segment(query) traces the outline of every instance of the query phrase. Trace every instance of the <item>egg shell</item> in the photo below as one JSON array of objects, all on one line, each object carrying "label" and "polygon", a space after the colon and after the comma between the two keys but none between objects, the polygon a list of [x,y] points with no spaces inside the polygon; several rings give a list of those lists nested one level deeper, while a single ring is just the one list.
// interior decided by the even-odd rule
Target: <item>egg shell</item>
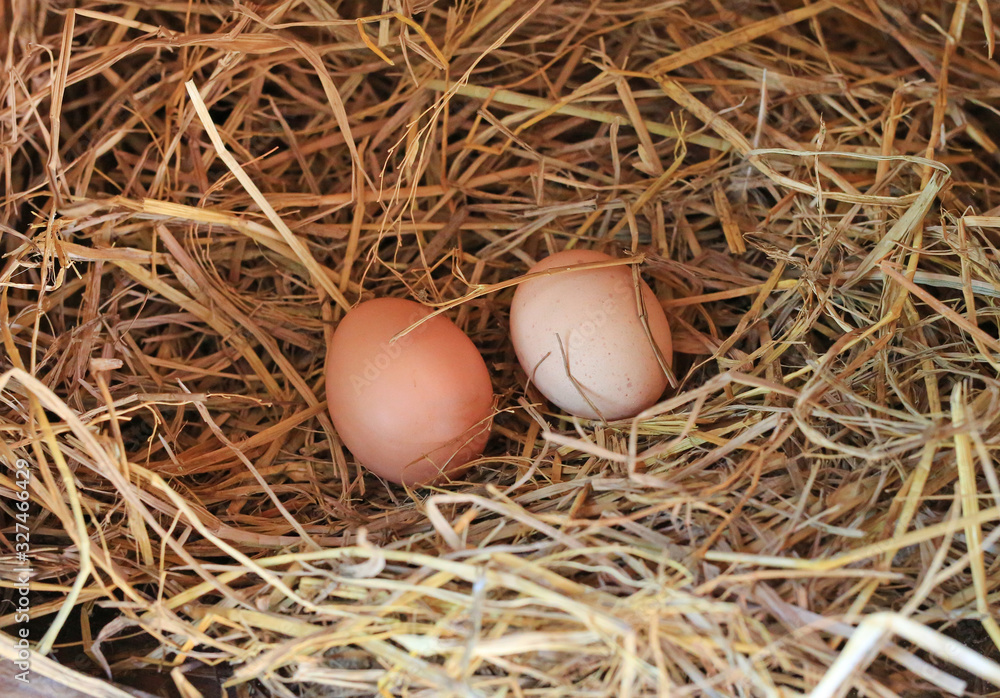
[{"label": "egg shell", "polygon": [[387,480],[412,486],[429,484],[462,473],[470,461],[481,456],[489,437],[493,401],[492,384],[485,362],[472,341],[448,318],[439,314],[395,342],[389,342],[398,333],[432,312],[418,303],[399,298],[381,298],[359,304],[344,316],[334,334],[326,357],[326,387],[330,414],[340,437],[360,464]]},{"label": "egg shell", "polygon": [[[510,316],[511,339],[518,359],[531,381],[546,398],[565,411],[584,418],[614,420],[633,416],[657,402],[667,386],[667,379],[640,319],[632,273],[628,264],[589,270],[562,272],[525,281],[518,285],[513,298]],[[640,279],[640,286],[650,332],[668,366],[672,359],[671,333],[664,311],[649,286]],[[571,250],[553,254],[531,267],[529,273],[557,267],[611,260],[609,255],[591,250]]]}]

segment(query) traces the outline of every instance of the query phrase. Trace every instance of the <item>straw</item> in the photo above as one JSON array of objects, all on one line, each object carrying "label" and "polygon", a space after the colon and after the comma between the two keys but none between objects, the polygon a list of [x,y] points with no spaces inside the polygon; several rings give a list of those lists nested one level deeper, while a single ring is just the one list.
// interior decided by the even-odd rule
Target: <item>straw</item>
[{"label": "straw", "polygon": [[[1000,189],[995,8],[988,1],[875,3],[864,0],[620,2],[516,0],[386,3],[34,3],[0,2],[0,596],[0,656],[29,663],[32,676],[95,695],[268,696],[847,696],[987,695],[1000,690],[1000,482],[993,455],[1000,438]],[[488,448],[460,480],[413,491],[378,480],[344,447],[325,400],[325,346],[355,303],[384,296],[410,298],[455,321],[481,351],[493,378],[495,411]],[[672,384],[657,402],[630,419],[589,421],[561,412],[530,383],[509,342],[511,296],[536,261],[563,249],[599,249],[615,260],[544,271],[555,278],[622,265],[651,286],[673,329]],[[30,623],[17,610],[22,596],[30,600]]]}]

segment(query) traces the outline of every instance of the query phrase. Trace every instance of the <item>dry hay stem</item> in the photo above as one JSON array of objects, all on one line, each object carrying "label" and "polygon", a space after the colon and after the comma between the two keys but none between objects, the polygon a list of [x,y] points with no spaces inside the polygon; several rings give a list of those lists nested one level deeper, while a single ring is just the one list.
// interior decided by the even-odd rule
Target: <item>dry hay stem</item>
[{"label": "dry hay stem", "polygon": [[[993,456],[1000,441],[998,192],[1000,67],[992,56],[996,35],[987,0],[591,3],[570,0],[226,5],[206,3],[57,4],[9,0],[0,4],[0,462],[0,588],[7,601],[18,601],[16,461],[30,463],[32,671],[61,685],[100,695],[228,695],[821,696],[911,696],[998,690],[1000,487]],[[381,294],[414,298],[457,320],[488,359],[498,396],[493,440],[470,480],[416,493],[388,486],[359,470],[339,442],[323,403],[323,348],[346,307]],[[615,251],[651,282],[674,327],[678,387],[633,420],[593,424],[550,411],[518,366],[505,333],[511,293],[534,260],[571,246]],[[0,610],[0,657],[17,659],[18,613]]]}]

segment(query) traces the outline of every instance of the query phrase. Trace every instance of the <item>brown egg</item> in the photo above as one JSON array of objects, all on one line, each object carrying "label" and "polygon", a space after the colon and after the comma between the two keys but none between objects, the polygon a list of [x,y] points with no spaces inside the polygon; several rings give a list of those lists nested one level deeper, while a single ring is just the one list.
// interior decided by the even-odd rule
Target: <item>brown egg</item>
[{"label": "brown egg", "polygon": [[345,315],[334,334],[326,359],[326,384],[329,409],[338,434],[360,464],[387,480],[408,485],[425,485],[463,472],[470,461],[482,455],[490,432],[493,399],[492,386],[486,364],[471,340],[448,318],[439,314],[392,344],[389,339],[432,311],[412,301],[395,298],[381,298],[359,304]]},{"label": "brown egg", "polygon": [[[612,420],[631,417],[656,403],[667,386],[667,378],[639,316],[632,273],[627,265],[560,273],[529,280],[518,285],[512,303],[510,317],[511,337],[519,361],[531,381],[546,398],[569,413],[587,418]],[[665,314],[655,295],[645,282],[639,281],[651,335],[668,367],[672,359],[671,333]],[[609,255],[589,250],[572,250],[553,254],[532,267],[529,272],[613,259]]]}]

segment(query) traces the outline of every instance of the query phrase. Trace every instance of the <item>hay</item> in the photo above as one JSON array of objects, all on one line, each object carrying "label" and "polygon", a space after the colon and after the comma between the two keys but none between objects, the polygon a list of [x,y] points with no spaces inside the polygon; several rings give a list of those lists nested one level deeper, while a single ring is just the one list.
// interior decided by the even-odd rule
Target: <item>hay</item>
[{"label": "hay", "polygon": [[[309,696],[696,696],[927,696],[999,690],[1000,486],[992,455],[1000,442],[998,85],[989,2],[910,0],[583,2],[577,0],[270,4],[0,2],[0,253],[0,507],[3,511],[0,657],[16,660],[18,631],[29,631],[34,675],[95,695]],[[339,442],[323,404],[323,348],[343,311],[363,297],[408,296],[446,311],[479,345],[494,375],[498,411],[488,452],[464,482],[410,493],[360,472]],[[505,332],[512,286],[535,260],[567,246],[635,253],[675,328],[677,388],[636,420],[608,425],[566,420],[526,388]],[[30,624],[18,620],[18,501],[18,459],[30,466]]]}]

